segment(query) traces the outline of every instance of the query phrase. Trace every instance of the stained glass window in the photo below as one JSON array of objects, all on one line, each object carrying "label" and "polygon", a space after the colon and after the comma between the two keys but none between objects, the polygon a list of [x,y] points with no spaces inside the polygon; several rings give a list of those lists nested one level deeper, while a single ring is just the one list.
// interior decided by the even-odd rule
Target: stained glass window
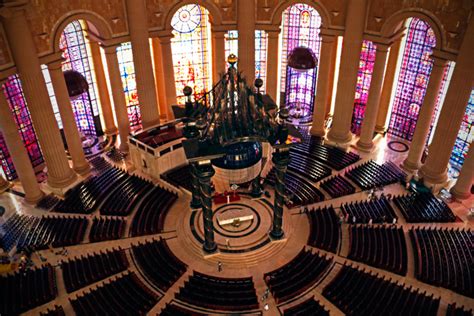
[{"label": "stained glass window", "polygon": [[63,56],[65,59],[62,66],[63,71],[72,70],[79,72],[84,76],[89,84],[89,90],[71,101],[77,125],[79,129],[84,135],[93,136],[97,136],[96,123],[101,121],[98,119],[99,113],[94,85],[94,77],[92,73],[91,64],[87,49],[87,44],[84,32],[84,28],[80,21],[74,21],[69,24],[65,28],[60,39],[60,49],[63,50]]},{"label": "stained glass window", "polygon": [[[16,74],[9,77],[7,81],[3,86],[3,91],[7,100],[11,110],[20,135],[28,154],[33,167],[36,167],[44,162],[37,138],[23,92],[19,78]],[[8,180],[14,180],[17,176],[11,158],[3,137],[0,137],[0,158],[3,170]]]},{"label": "stained glass window", "polygon": [[172,45],[173,61],[175,75],[176,95],[179,104],[184,104],[185,99],[182,91],[185,86],[190,86],[193,90],[194,96],[198,98],[211,88],[211,83],[210,58],[211,54],[210,45],[210,31],[209,14],[206,9],[196,4],[190,4],[181,7],[174,15],[171,22],[174,37],[171,41]]},{"label": "stained glass window", "polygon": [[266,75],[267,61],[268,39],[268,35],[265,31],[261,30],[256,30],[255,33],[255,78],[261,78],[263,81],[263,85],[261,89],[262,93],[266,91]]},{"label": "stained glass window", "polygon": [[369,91],[376,54],[376,47],[373,42],[364,39],[362,46],[360,57],[359,68],[358,72],[353,112],[351,130],[354,134],[360,135],[361,125],[365,114],[366,104],[367,104]]},{"label": "stained glass window", "polygon": [[[238,56],[238,31],[236,30],[230,30],[224,35],[225,45],[226,70],[230,66],[227,62],[227,57],[231,54]],[[238,65],[239,64],[235,65],[238,66]]]},{"label": "stained glass window", "polygon": [[54,88],[52,84],[50,74],[47,66],[43,64],[41,67],[43,75],[51,102],[52,104],[53,112],[55,116],[57,122],[60,129],[63,129],[62,121],[60,115],[58,106],[57,101],[55,97]]},{"label": "stained glass window", "polygon": [[468,151],[474,137],[474,90],[472,90],[470,98],[460,128],[458,135],[456,139],[453,151],[450,160],[451,165],[456,169],[460,170],[465,158],[466,158]]},{"label": "stained glass window", "polygon": [[141,127],[141,116],[137,91],[133,58],[131,43],[129,42],[120,44],[122,45],[117,48],[117,54],[124,92],[126,98],[126,102],[130,126],[137,128]]},{"label": "stained glass window", "polygon": [[[266,32],[262,30],[255,30],[255,78],[261,78],[264,83],[260,91],[263,93],[266,91],[266,68],[267,58],[268,40],[268,36]],[[225,54],[226,58],[232,53],[238,56],[238,30],[230,30],[225,35]],[[226,63],[226,67],[229,67],[228,63]]]},{"label": "stained glass window", "polygon": [[310,121],[312,117],[312,113],[315,93],[316,89],[316,82],[317,70],[315,69],[302,73],[295,70],[287,66],[287,58],[294,48],[301,46],[307,47],[311,49],[319,60],[320,45],[321,39],[319,35],[321,24],[321,18],[317,11],[309,5],[300,3],[291,6],[284,11],[282,21],[283,26],[281,60],[281,86],[280,90],[286,104],[290,112],[291,117],[300,119],[300,121]]},{"label": "stained glass window", "polygon": [[418,117],[419,110],[422,104],[428,83],[433,61],[429,58],[436,43],[435,35],[433,31],[426,22],[413,17],[409,23],[408,31],[397,86],[388,133],[408,140],[412,140],[413,135]]}]

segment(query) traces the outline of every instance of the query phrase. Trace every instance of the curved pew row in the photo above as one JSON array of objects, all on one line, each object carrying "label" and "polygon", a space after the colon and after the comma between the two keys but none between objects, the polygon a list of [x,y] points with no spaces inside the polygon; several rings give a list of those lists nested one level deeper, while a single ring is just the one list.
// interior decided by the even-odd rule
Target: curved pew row
[{"label": "curved pew row", "polygon": [[323,290],[322,294],[326,298],[347,315],[383,315],[387,314],[396,315],[417,315],[436,316],[441,298],[433,298],[433,294],[429,296],[425,293],[420,293],[418,289],[413,290],[411,286],[406,289],[403,284],[394,283],[391,279],[387,280],[376,275],[359,270],[349,266],[344,266],[333,280]]},{"label": "curved pew row", "polygon": [[279,303],[287,301],[303,293],[314,285],[319,280],[326,270],[330,267],[332,260],[323,255],[318,254],[314,254],[309,250],[303,248],[295,258],[285,265],[273,271],[264,274],[264,278],[276,302]]},{"label": "curved pew row", "polygon": [[339,218],[336,214],[332,206],[321,208],[307,212],[310,223],[310,234],[308,240],[308,245],[336,253],[339,245],[341,228],[340,230]]}]

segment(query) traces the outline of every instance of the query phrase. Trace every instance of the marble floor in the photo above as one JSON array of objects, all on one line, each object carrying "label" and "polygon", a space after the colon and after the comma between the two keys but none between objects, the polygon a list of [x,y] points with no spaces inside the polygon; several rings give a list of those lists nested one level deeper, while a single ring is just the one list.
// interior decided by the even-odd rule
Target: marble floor
[{"label": "marble floor", "polygon": [[[333,315],[342,315],[341,311],[322,296],[322,290],[337,274],[344,263],[350,263],[354,266],[363,268],[401,283],[418,288],[441,299],[438,315],[445,315],[448,304],[455,302],[468,308],[474,308],[474,300],[447,289],[426,284],[417,280],[414,275],[414,258],[407,232],[412,226],[421,227],[455,227],[472,229],[474,225],[474,218],[468,216],[469,211],[474,205],[474,197],[463,201],[454,201],[448,204],[461,221],[447,224],[408,224],[395,206],[399,220],[396,225],[402,227],[406,235],[408,251],[408,272],[406,276],[402,276],[357,262],[348,259],[349,243],[348,224],[342,223],[342,240],[337,255],[307,245],[309,233],[309,222],[306,214],[300,214],[300,208],[285,209],[283,221],[284,239],[265,243],[271,224],[271,213],[262,201],[245,198],[237,202],[244,211],[245,215],[253,215],[252,221],[242,223],[239,228],[220,227],[215,239],[221,250],[215,254],[207,255],[203,252],[197,236],[203,237],[202,216],[200,211],[194,213],[189,210],[190,195],[188,191],[172,188],[180,196],[169,212],[165,220],[165,233],[139,237],[126,237],[119,240],[94,243],[89,243],[87,229],[85,241],[78,245],[67,247],[67,255],[60,255],[51,250],[40,250],[31,257],[36,265],[42,265],[39,254],[55,267],[58,295],[54,301],[29,311],[24,315],[35,315],[55,305],[62,305],[67,315],[74,315],[73,310],[68,298],[73,298],[117,276],[115,275],[72,293],[66,293],[59,262],[78,256],[118,247],[126,249],[131,271],[135,271],[145,284],[149,285],[151,291],[156,291],[137,268],[129,250],[133,244],[161,237],[167,240],[168,245],[176,256],[189,266],[188,270],[165,294],[148,314],[155,315],[168,303],[174,300],[174,296],[194,270],[211,275],[223,277],[253,277],[258,297],[262,297],[267,287],[263,278],[264,273],[272,271],[291,261],[304,247],[326,255],[334,260],[332,266],[317,284],[290,303],[277,304],[271,296],[266,301],[269,305],[269,310],[261,312],[266,315],[280,315],[282,311],[313,296]],[[6,212],[0,220],[0,224],[15,213],[29,214],[37,216],[42,216],[49,213],[24,203],[21,197],[11,193],[0,194],[0,204],[6,208]],[[372,153],[360,153],[362,159],[356,165],[373,158],[378,163],[389,160],[399,165],[407,154],[391,150],[388,146],[385,138],[377,137],[377,148]],[[339,213],[341,204],[350,201],[367,200],[368,192],[359,191],[354,194],[334,199],[327,196],[325,201],[309,206],[314,208],[332,205]],[[398,183],[384,187],[383,193],[395,195],[406,193],[406,189]],[[136,209],[127,218],[127,224],[124,236],[129,236],[130,223]],[[232,205],[214,205],[214,209],[221,213]],[[126,161],[120,166],[128,170],[134,170],[130,163]],[[223,272],[217,270],[217,262],[223,262]],[[243,253],[233,253],[225,250],[241,249]],[[166,182],[154,181],[164,186],[171,188]],[[77,215],[91,218],[99,214],[88,215]],[[348,150],[358,152],[352,144]],[[249,250],[257,244],[256,250]],[[446,183],[448,188],[453,183]],[[21,191],[17,184],[15,189]],[[268,191],[273,195],[272,188]]]}]

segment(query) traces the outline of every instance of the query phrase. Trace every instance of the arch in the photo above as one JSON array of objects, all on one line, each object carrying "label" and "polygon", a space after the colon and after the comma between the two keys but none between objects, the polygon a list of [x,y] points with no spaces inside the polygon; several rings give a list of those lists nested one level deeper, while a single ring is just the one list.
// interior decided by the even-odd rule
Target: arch
[{"label": "arch", "polygon": [[436,16],[430,12],[424,9],[414,8],[409,8],[407,9],[399,10],[386,19],[381,29],[381,35],[387,38],[391,37],[398,29],[399,25],[403,24],[406,19],[411,18],[416,18],[420,19],[429,24],[433,31],[436,37],[436,44],[435,49],[440,50],[445,47],[446,43],[446,39],[442,24],[440,20]]},{"label": "arch", "polygon": [[306,4],[314,8],[319,14],[321,18],[322,27],[327,28],[331,25],[331,21],[330,16],[328,11],[321,3],[310,0],[289,0],[285,1],[282,1],[277,5],[273,11],[270,19],[272,25],[276,25],[280,26],[282,21],[282,15],[285,10],[291,6],[295,4],[300,3]]},{"label": "arch", "polygon": [[213,2],[209,1],[182,0],[178,2],[170,8],[166,16],[165,21],[165,30],[172,31],[171,21],[174,15],[178,10],[180,8],[186,5],[191,4],[196,4],[201,6],[208,10],[210,18],[211,26],[216,26],[222,24],[222,16],[218,8]]},{"label": "arch", "polygon": [[52,31],[53,36],[53,40],[51,43],[53,52],[61,52],[59,47],[61,35],[66,26],[75,20],[83,20],[87,22],[92,31],[98,35],[103,39],[110,39],[113,33],[110,24],[106,20],[106,19],[94,12],[90,11],[72,11],[68,14],[60,18],[55,24]]}]

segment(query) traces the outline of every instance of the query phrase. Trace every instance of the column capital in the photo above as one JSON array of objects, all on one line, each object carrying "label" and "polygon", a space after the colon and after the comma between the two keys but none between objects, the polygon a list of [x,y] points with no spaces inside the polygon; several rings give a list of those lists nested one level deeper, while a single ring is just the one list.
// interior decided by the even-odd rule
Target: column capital
[{"label": "column capital", "polygon": [[434,61],[433,66],[439,67],[443,67],[444,68],[447,64],[449,60],[445,58],[438,55],[436,51],[435,50],[431,56],[431,57],[433,60]]},{"label": "column capital", "polygon": [[3,3],[3,7],[0,8],[0,17],[6,19],[12,19],[21,16],[25,14],[25,10],[29,5],[28,1],[24,0],[19,0],[21,1],[14,1]]},{"label": "column capital", "polygon": [[227,30],[216,30],[212,29],[211,31],[212,37],[217,39],[221,39],[225,38],[225,34],[229,31]]},{"label": "column capital", "polygon": [[375,43],[376,45],[376,51],[379,52],[383,52],[387,53],[389,51],[390,45],[385,43]]},{"label": "column capital", "polygon": [[337,38],[336,36],[332,34],[328,34],[324,32],[321,32],[320,35],[321,39],[323,43],[331,43],[335,42]]},{"label": "column capital", "polygon": [[104,46],[106,45],[101,45],[101,46],[103,49],[105,54],[115,54],[117,50],[117,48],[121,45],[117,44],[112,44],[114,45]]},{"label": "column capital", "polygon": [[60,69],[62,68],[62,64],[66,59],[62,56],[62,52],[58,53],[56,53],[54,57],[49,61],[46,63],[48,67],[49,70],[55,70]]}]

